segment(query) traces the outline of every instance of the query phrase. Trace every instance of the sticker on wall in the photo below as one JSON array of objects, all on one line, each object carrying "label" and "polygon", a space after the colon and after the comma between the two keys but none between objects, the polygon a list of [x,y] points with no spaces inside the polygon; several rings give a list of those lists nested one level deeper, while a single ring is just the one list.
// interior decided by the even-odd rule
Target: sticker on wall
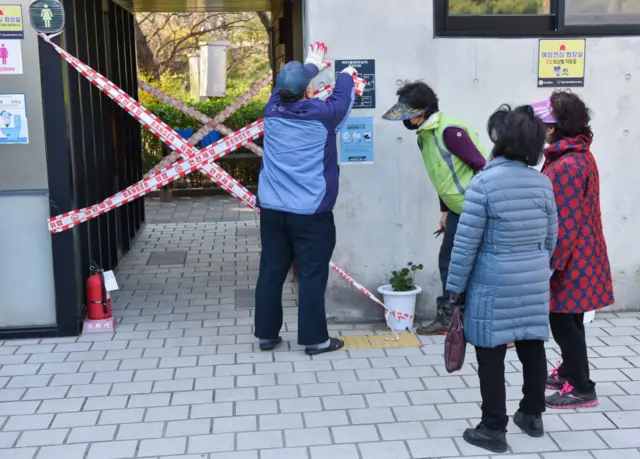
[{"label": "sticker on wall", "polygon": [[584,87],[586,39],[560,40],[551,40],[541,39],[539,42],[539,56],[538,87]]},{"label": "sticker on wall", "polygon": [[372,164],[374,160],[373,133],[373,117],[363,117],[361,118],[348,118],[340,131],[340,164],[352,164],[356,163],[363,164]]},{"label": "sticker on wall", "polygon": [[28,131],[28,126],[26,112],[26,99],[24,94],[0,94],[0,144],[29,144]]},{"label": "sticker on wall", "polygon": [[0,39],[24,39],[24,27],[22,13],[22,7],[19,5],[10,5],[0,4]]},{"label": "sticker on wall", "polygon": [[371,59],[366,60],[339,60],[335,61],[336,78],[341,71],[350,66],[354,68],[358,71],[359,77],[365,79],[367,83],[363,95],[355,97],[354,109],[371,109],[376,107],[375,69],[375,60]]},{"label": "sticker on wall", "polygon": [[20,40],[0,40],[0,75],[14,75],[23,74],[22,52]]}]

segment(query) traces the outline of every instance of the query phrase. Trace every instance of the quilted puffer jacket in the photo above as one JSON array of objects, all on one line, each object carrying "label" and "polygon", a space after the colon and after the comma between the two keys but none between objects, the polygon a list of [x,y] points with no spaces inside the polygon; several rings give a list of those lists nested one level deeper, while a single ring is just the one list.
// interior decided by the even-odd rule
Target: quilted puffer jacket
[{"label": "quilted puffer jacket", "polygon": [[447,290],[456,293],[465,293],[464,325],[466,341],[475,346],[491,348],[519,340],[549,340],[550,258],[556,246],[558,222],[556,205],[551,182],[546,176],[521,162],[499,157],[489,162],[483,171],[474,177],[466,190],[463,208],[455,238],[449,270]]}]

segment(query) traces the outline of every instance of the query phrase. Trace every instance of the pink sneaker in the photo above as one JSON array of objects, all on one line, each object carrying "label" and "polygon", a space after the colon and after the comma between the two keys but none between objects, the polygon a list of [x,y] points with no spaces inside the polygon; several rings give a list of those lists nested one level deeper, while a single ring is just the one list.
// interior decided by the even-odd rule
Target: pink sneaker
[{"label": "pink sneaker", "polygon": [[596,395],[595,390],[589,393],[582,393],[578,391],[569,383],[565,382],[561,390],[558,392],[545,398],[545,402],[548,407],[554,409],[566,409],[592,407],[597,406],[599,402]]},{"label": "pink sneaker", "polygon": [[548,377],[546,383],[546,389],[555,390],[560,391],[563,387],[566,382],[564,378],[560,377],[558,373],[558,369],[562,363],[558,361],[555,368],[554,368],[548,373]]}]

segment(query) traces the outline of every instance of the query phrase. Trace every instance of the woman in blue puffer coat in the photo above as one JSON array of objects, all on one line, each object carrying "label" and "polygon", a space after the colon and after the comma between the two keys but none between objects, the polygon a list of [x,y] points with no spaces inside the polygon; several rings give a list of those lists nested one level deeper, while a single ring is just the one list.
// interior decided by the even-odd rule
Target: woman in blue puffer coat
[{"label": "woman in blue puffer coat", "polygon": [[463,436],[468,443],[496,452],[507,451],[506,432],[507,423],[504,361],[508,343],[514,342],[519,359],[523,366],[523,398],[513,420],[528,435],[539,437],[544,434],[541,414],[545,411],[545,387],[547,371],[544,343],[549,338],[550,258],[556,246],[557,232],[557,211],[551,182],[546,176],[531,167],[539,163],[544,145],[546,129],[531,107],[525,106],[511,110],[509,106],[502,106],[488,121],[488,132],[494,144],[491,161],[469,184],[455,240],[449,271],[447,290],[456,294],[465,294],[464,331],[467,342],[475,346],[482,399],[482,422],[474,429],[468,429]]}]

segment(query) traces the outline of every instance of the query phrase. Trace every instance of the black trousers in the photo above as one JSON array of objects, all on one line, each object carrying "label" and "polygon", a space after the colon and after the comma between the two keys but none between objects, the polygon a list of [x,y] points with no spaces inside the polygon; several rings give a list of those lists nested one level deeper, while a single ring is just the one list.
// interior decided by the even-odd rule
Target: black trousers
[{"label": "black trousers", "polygon": [[449,295],[446,288],[450,261],[456,233],[459,221],[460,215],[453,212],[449,211],[446,221],[445,231],[443,235],[443,239],[439,254],[438,262],[442,286],[442,296],[437,299],[446,302],[449,300]]},{"label": "black trousers", "polygon": [[329,339],[325,312],[325,294],[329,271],[329,264],[336,242],[336,231],[332,211],[311,215],[301,215],[271,210],[261,209],[260,220],[261,243],[262,247],[259,275],[256,290],[255,336],[260,339],[272,339],[278,337],[283,321],[282,298],[283,285],[294,260],[298,270],[299,305],[298,334],[298,344],[303,345],[313,345],[325,342]]},{"label": "black trousers", "polygon": [[[509,423],[506,409],[505,367],[504,363],[507,349],[506,344],[493,348],[476,347],[476,352],[482,400],[482,422],[489,430],[504,431]],[[523,367],[523,397],[520,403],[520,411],[526,414],[538,415],[545,411],[545,386],[547,375],[546,358],[544,342],[540,340],[527,340],[523,341],[514,341],[518,357]]]},{"label": "black trousers", "polygon": [[550,313],[550,326],[554,340],[559,344],[562,357],[562,363],[558,369],[558,376],[565,379],[581,393],[589,393],[595,390],[595,383],[590,380],[589,367],[584,322],[584,314],[560,313]]}]

